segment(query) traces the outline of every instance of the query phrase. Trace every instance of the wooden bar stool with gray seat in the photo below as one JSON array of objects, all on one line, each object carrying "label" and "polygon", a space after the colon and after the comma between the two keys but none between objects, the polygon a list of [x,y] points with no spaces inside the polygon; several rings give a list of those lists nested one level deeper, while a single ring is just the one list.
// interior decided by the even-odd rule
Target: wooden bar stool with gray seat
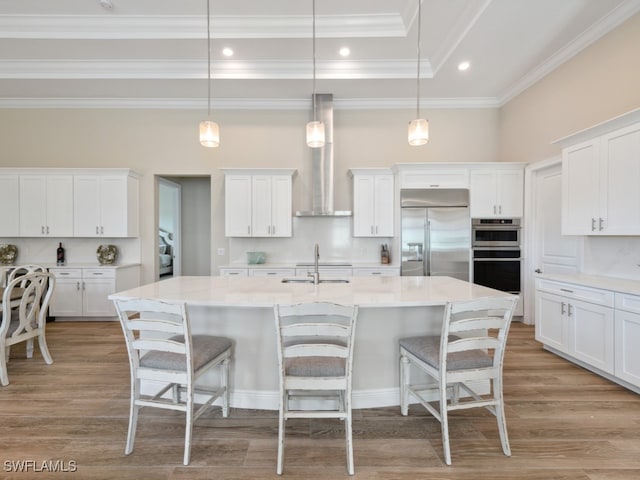
[{"label": "wooden bar stool with gray seat", "polygon": [[[209,335],[191,335],[188,311],[185,303],[174,303],[145,299],[114,301],[126,341],[130,364],[131,385],[130,416],[125,455],[133,452],[139,408],[147,406],[186,412],[185,444],[183,463],[189,465],[193,422],[219,397],[222,401],[222,416],[228,417],[229,395],[229,363],[231,358],[232,342],[229,338]],[[195,383],[205,373],[216,366],[220,366],[220,387],[214,390],[196,387]],[[165,385],[154,395],[142,395],[141,388],[142,380]],[[195,394],[206,396],[207,400],[194,412]],[[163,397],[171,390],[171,398]]]},{"label": "wooden bar stool with gray seat", "polygon": [[[316,302],[293,305],[276,305],[274,309],[277,333],[280,385],[279,430],[277,462],[277,474],[282,474],[283,468],[285,429],[285,421],[290,418],[338,418],[345,422],[347,470],[349,475],[354,475],[352,435],[351,394],[354,339],[358,307],[351,305],[347,306],[324,302]],[[318,403],[317,408],[304,409],[302,404],[295,405],[296,398],[312,397]],[[328,400],[334,402],[335,408],[325,408],[332,406],[323,404]]]},{"label": "wooden bar stool with gray seat", "polygon": [[[441,423],[442,441],[446,465],[452,465],[449,441],[448,416],[449,411],[479,407],[485,407],[496,417],[504,455],[511,456],[506,425],[502,387],[503,360],[508,332],[518,297],[514,296],[484,298],[446,304],[441,335],[404,338],[399,341],[400,351],[400,376],[401,414],[408,415],[410,393]],[[411,384],[411,370],[413,365],[437,382],[436,386]],[[479,381],[489,381],[492,391],[491,395],[479,395],[470,384]],[[460,399],[461,388],[470,398]],[[431,403],[439,402],[439,408],[434,407]]]},{"label": "wooden bar stool with gray seat", "polygon": [[2,310],[2,322],[0,326],[0,383],[4,386],[9,384],[7,369],[7,364],[10,354],[10,349],[12,345],[23,342],[27,343],[26,354],[27,358],[32,358],[34,349],[34,339],[37,338],[42,356],[47,364],[52,364],[53,360],[47,346],[45,333],[47,309],[55,286],[55,277],[51,274],[44,272],[35,272],[13,278],[2,291],[2,302],[0,306]]}]

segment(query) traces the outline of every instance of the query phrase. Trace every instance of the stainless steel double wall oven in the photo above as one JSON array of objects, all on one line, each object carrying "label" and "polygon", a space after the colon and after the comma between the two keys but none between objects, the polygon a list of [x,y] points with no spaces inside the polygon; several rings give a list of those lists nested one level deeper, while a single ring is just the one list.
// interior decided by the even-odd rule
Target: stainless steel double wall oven
[{"label": "stainless steel double wall oven", "polygon": [[522,263],[520,237],[521,239],[521,228],[520,219],[516,218],[504,219],[483,219],[473,218],[472,223],[473,277],[473,283],[516,294],[521,294],[521,269]]}]

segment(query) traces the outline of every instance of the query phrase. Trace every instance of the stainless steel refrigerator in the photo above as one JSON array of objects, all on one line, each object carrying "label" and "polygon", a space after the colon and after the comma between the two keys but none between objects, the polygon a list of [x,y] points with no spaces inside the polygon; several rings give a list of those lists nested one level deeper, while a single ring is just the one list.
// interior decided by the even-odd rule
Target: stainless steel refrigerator
[{"label": "stainless steel refrigerator", "polygon": [[469,281],[471,243],[469,203],[469,191],[465,189],[402,189],[401,194],[401,276],[448,276]]}]

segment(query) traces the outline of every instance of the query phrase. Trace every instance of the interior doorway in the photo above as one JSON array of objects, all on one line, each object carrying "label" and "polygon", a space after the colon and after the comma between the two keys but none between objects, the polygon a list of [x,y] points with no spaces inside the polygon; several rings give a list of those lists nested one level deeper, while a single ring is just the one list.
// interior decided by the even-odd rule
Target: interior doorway
[{"label": "interior doorway", "polygon": [[178,276],[210,276],[211,254],[211,176],[157,176],[157,195],[158,255],[157,279],[163,279]]},{"label": "interior doorway", "polygon": [[565,274],[576,273],[581,270],[581,264],[583,244],[583,237],[562,235],[561,231],[562,169],[561,158],[546,161],[531,165],[527,168],[528,172],[529,208],[525,216],[527,220],[527,247],[525,274],[526,293],[524,297],[530,299],[525,308],[525,315],[526,323],[534,324],[535,312],[535,278],[542,274]]}]

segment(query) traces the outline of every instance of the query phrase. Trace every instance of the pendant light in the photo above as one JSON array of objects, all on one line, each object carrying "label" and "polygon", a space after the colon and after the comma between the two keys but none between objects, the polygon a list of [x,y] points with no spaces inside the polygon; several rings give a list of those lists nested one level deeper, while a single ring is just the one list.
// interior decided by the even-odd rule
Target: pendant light
[{"label": "pendant light", "polygon": [[315,0],[312,0],[313,16],[312,15],[313,35],[313,92],[312,96],[313,108],[313,121],[307,123],[306,128],[307,145],[312,148],[316,148],[323,147],[325,143],[325,128],[323,123],[317,120],[316,97],[316,49],[315,45],[316,37],[315,8]]},{"label": "pendant light", "polygon": [[217,123],[211,120],[211,51],[210,28],[210,0],[207,0],[207,27],[208,59],[208,81],[207,85],[208,89],[208,113],[207,120],[201,121],[199,126],[200,140],[201,145],[208,147],[218,147],[220,143],[219,128]]},{"label": "pendant light", "polygon": [[420,118],[420,62],[421,54],[420,50],[421,30],[421,8],[422,0],[418,0],[418,29],[417,52],[417,85],[416,108],[416,118],[409,123],[408,132],[408,141],[410,146],[418,146],[426,144],[429,138],[429,127],[428,122],[425,118]]}]

